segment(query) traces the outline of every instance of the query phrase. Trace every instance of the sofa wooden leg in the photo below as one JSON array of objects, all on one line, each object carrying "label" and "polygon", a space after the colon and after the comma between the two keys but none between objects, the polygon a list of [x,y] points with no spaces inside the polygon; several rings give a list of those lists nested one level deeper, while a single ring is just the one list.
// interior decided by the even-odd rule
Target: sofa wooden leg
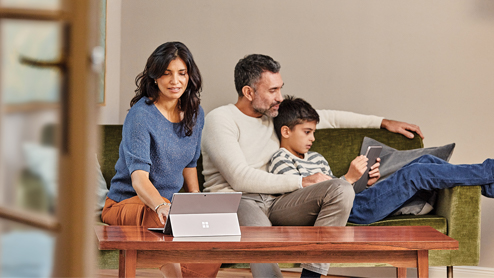
[{"label": "sofa wooden leg", "polygon": [[447,266],[447,278],[453,278],[453,266]]}]

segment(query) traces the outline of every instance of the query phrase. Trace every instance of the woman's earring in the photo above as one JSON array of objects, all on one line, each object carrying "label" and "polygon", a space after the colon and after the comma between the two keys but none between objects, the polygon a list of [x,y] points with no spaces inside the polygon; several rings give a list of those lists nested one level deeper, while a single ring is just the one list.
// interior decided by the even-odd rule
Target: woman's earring
[{"label": "woman's earring", "polygon": [[154,83],[157,84],[157,82],[158,81],[154,80]]}]

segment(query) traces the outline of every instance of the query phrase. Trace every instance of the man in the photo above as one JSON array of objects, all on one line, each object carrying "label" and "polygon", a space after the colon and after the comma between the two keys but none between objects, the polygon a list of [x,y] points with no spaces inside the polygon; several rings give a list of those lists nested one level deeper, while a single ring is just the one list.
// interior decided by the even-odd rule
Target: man
[{"label": "man", "polygon": [[[214,109],[206,117],[202,141],[202,150],[206,192],[229,191],[243,192],[238,212],[239,221],[242,226],[299,225],[344,226],[351,210],[354,197],[354,191],[350,183],[340,179],[332,179],[321,173],[305,177],[286,175],[275,175],[267,172],[267,165],[271,157],[278,149],[280,144],[275,132],[272,119],[277,116],[279,104],[283,101],[281,93],[283,82],[280,72],[280,65],[269,56],[254,54],[241,59],[235,67],[235,84],[238,95],[238,99],[235,105],[231,104]],[[318,112],[321,118],[318,128],[385,128],[412,138],[411,130],[423,137],[419,127],[411,124],[384,119],[380,117],[363,115],[347,112],[322,110]],[[278,264],[251,264],[253,277],[282,277]],[[314,277],[327,274],[329,264],[303,264],[302,277]]]}]

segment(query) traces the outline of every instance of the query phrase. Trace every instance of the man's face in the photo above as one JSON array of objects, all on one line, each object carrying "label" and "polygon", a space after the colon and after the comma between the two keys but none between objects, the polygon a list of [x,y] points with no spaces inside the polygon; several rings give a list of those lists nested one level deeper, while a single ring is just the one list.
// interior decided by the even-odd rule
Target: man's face
[{"label": "man's face", "polygon": [[255,112],[261,115],[265,115],[269,117],[276,117],[278,114],[279,105],[283,100],[281,93],[281,89],[284,84],[280,73],[274,73],[267,71],[262,73],[260,80],[259,80],[256,85],[254,97],[252,101],[252,107]]}]

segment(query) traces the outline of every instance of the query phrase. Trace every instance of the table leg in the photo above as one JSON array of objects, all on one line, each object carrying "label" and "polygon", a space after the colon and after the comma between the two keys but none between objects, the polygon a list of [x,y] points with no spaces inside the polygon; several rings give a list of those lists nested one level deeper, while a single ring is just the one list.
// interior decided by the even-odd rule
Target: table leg
[{"label": "table leg", "polygon": [[397,273],[397,278],[406,278],[407,276],[407,268],[403,267],[398,267],[397,269],[396,267]]},{"label": "table leg", "polygon": [[417,253],[418,258],[417,265],[417,274],[419,278],[428,278],[429,276],[429,271],[428,273],[429,268],[428,261],[428,250],[418,250]]},{"label": "table leg", "polygon": [[119,250],[119,277],[135,277],[136,273],[137,250]]}]

